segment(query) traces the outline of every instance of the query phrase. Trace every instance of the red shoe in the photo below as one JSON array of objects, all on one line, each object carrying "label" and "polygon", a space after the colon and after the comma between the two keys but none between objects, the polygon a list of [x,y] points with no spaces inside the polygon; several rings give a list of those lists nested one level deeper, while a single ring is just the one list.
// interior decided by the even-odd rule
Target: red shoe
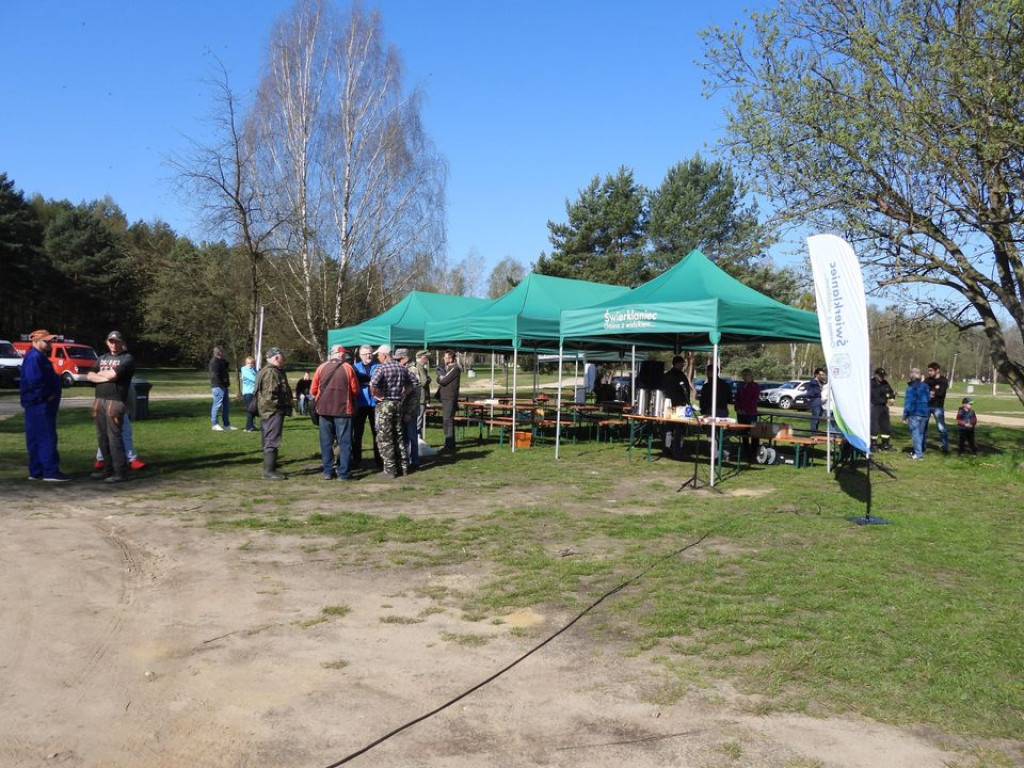
[{"label": "red shoe", "polygon": [[104,466],[104,464],[103,460],[96,460],[94,464],[94,469],[98,470],[102,470]]},{"label": "red shoe", "polygon": [[131,461],[129,465],[131,470],[142,470],[148,465],[140,460],[136,459]]}]

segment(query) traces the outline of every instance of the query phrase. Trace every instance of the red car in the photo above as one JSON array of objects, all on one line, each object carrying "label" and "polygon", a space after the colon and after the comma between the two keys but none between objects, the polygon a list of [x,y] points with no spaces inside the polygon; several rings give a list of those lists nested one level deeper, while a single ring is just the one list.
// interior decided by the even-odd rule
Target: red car
[{"label": "red car", "polygon": [[[97,354],[91,346],[58,336],[51,343],[50,359],[55,370],[61,378],[64,388],[87,382],[87,374],[92,368],[98,358]],[[31,343],[26,340],[14,341],[14,346],[23,358],[31,347]]]}]

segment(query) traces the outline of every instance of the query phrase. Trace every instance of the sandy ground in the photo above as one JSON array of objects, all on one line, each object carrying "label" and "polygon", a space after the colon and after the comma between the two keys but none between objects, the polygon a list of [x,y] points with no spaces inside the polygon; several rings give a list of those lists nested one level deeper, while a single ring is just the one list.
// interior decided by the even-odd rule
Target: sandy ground
[{"label": "sandy ground", "polygon": [[[227,500],[212,489],[197,487],[187,503],[163,491],[159,475],[107,490],[85,481],[58,487],[25,481],[4,483],[0,530],[0,766],[78,766],[118,768],[329,766],[408,721],[417,718],[498,671],[571,618],[528,611],[470,622],[452,601],[437,600],[442,589],[471,589],[488,575],[480,563],[433,570],[350,561],[309,539],[250,531],[215,532],[205,527],[207,510]],[[854,768],[974,766],[965,746],[924,729],[900,729],[860,719],[758,716],[752,703],[725,686],[687,690],[671,704],[654,704],[667,683],[663,671],[649,660],[627,657],[611,638],[596,638],[584,620],[483,689],[349,762],[354,766],[638,766],[761,766],[773,768]],[[445,635],[486,635],[490,642],[472,648]],[[342,605],[352,611],[322,620],[324,607]]]}]

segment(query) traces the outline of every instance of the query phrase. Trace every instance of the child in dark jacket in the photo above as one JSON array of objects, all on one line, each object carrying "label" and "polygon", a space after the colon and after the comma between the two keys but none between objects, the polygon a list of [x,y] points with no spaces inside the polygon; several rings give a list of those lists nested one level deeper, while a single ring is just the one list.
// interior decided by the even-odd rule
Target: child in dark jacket
[{"label": "child in dark jacket", "polygon": [[965,445],[968,445],[973,455],[977,455],[977,449],[975,441],[975,429],[977,422],[977,415],[973,408],[973,402],[971,398],[964,397],[961,406],[957,412],[957,422],[959,434],[958,439],[958,453],[962,455],[964,453]]}]

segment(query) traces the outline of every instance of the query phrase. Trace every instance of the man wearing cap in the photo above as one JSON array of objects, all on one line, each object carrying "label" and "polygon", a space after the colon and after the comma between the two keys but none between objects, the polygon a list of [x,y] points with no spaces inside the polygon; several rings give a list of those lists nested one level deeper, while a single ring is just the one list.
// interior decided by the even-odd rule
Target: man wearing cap
[{"label": "man wearing cap", "polygon": [[[209,364],[209,375],[213,400],[211,411],[211,423],[213,431],[233,430],[238,429],[230,425],[229,412],[230,397],[229,395],[230,379],[228,363],[223,355],[223,349],[219,346],[214,346]],[[219,414],[223,425],[217,423]]]},{"label": "man wearing cap", "polygon": [[284,364],[284,354],[280,348],[272,347],[266,353],[267,364],[258,373],[255,388],[255,393],[261,425],[263,456],[263,478],[273,480],[283,480],[287,477],[277,470],[278,453],[281,442],[284,418],[291,415],[293,410],[292,391],[283,368]]},{"label": "man wearing cap", "polygon": [[352,440],[351,469],[358,469],[362,462],[362,451],[365,428],[368,419],[370,426],[375,464],[379,472],[383,466],[377,443],[377,430],[375,418],[376,401],[370,390],[371,379],[379,364],[374,358],[373,349],[370,345],[361,345],[358,351],[359,360],[353,363],[353,369],[357,375],[360,391],[356,405],[356,412],[352,426]]},{"label": "man wearing cap", "polygon": [[[319,418],[319,432],[323,477],[327,480],[337,478],[343,480],[350,480],[351,424],[359,391],[356,374],[351,365],[344,361],[345,347],[337,343],[331,347],[329,359],[317,368],[313,377],[310,390]],[[338,446],[337,461],[334,452],[335,442]]]},{"label": "man wearing cap", "polygon": [[417,433],[420,438],[425,438],[426,416],[426,410],[429,402],[431,378],[429,374],[429,353],[425,350],[419,350],[416,354],[415,366],[417,379],[420,387],[419,410],[417,417]]},{"label": "man wearing cap", "polygon": [[104,467],[93,472],[90,477],[103,480],[108,483],[117,483],[126,480],[128,466],[123,441],[123,421],[127,408],[132,378],[135,370],[135,360],[128,352],[122,334],[118,331],[111,331],[106,338],[108,352],[99,358],[87,375],[88,381],[96,384],[93,410],[97,431],[97,437]]},{"label": "man wearing cap", "polygon": [[374,353],[380,364],[375,370],[371,379],[370,390],[377,402],[376,411],[377,442],[383,465],[382,475],[395,478],[400,474],[408,474],[408,455],[403,438],[402,423],[402,403],[414,386],[408,370],[392,357],[391,345],[383,344]]},{"label": "man wearing cap", "polygon": [[886,451],[893,450],[890,442],[891,434],[891,425],[889,407],[895,400],[895,392],[886,379],[887,372],[882,367],[875,369],[870,385],[870,411],[872,446],[879,450]]},{"label": "man wearing cap", "polygon": [[29,464],[29,479],[51,482],[66,482],[71,479],[61,472],[57,441],[56,419],[62,395],[61,379],[54,370],[49,357],[52,339],[56,337],[45,330],[36,330],[29,335],[31,345],[22,364],[20,386],[20,401],[25,413],[25,433]]},{"label": "man wearing cap", "polygon": [[402,438],[407,452],[409,471],[415,471],[419,462],[418,437],[418,420],[420,408],[420,385],[415,362],[411,360],[410,351],[405,348],[398,348],[394,354],[395,359],[408,371],[413,389],[402,402],[401,426],[402,430]]}]

